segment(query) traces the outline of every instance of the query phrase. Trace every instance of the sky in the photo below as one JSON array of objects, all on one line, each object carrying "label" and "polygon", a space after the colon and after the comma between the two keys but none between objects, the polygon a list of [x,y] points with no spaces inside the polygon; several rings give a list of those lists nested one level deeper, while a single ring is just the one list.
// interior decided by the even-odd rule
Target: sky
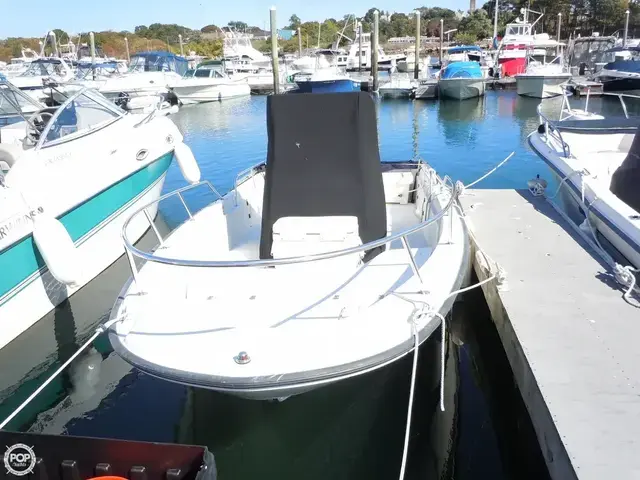
[{"label": "sky", "polygon": [[[49,29],[60,28],[70,33],[110,30],[118,31],[127,30],[132,31],[136,25],[148,25],[154,23],[174,23],[198,30],[207,24],[225,25],[232,20],[239,20],[263,28],[269,28],[269,7],[276,6],[278,28],[286,26],[291,15],[296,14],[304,21],[323,20],[327,18],[341,18],[346,14],[363,15],[369,8],[374,7],[387,11],[408,12],[420,6],[441,6],[457,10],[468,10],[469,0],[423,0],[383,0],[375,3],[371,0],[319,0],[311,1],[289,0],[108,0],[67,0],[53,3],[49,0],[30,0],[26,2],[15,0],[0,0],[0,38],[15,37],[43,37]],[[483,5],[479,0],[476,7]]]}]

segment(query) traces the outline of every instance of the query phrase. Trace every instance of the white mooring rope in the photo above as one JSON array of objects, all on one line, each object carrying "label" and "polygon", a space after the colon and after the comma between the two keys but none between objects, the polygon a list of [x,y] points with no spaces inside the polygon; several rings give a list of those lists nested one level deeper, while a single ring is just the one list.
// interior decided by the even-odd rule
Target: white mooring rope
[{"label": "white mooring rope", "polygon": [[[441,352],[440,391],[440,411],[445,412],[444,397],[445,369],[446,357],[446,318],[439,312],[432,310],[428,302],[420,300],[413,300],[425,305],[425,309],[412,320],[412,333],[414,340],[413,351],[414,355],[412,368],[405,434],[399,480],[404,480],[410,439],[410,433],[418,360],[418,352],[420,344],[416,321],[424,316],[437,317],[441,320]],[[478,245],[477,250],[484,255],[490,270],[498,270],[487,278],[473,285],[453,291],[445,298],[443,303],[452,297],[479,287],[498,278],[499,284],[505,280],[505,273],[495,261],[491,259]],[[478,179],[463,188],[465,190],[475,185],[486,178],[512,158],[515,152],[513,152],[491,170]],[[454,206],[458,209],[460,217],[467,227],[467,231],[471,232],[461,207],[456,204]],[[409,300],[400,294],[394,293],[398,297]]]},{"label": "white mooring rope", "polygon": [[0,424],[0,430],[6,427],[10,421],[14,419],[34,398],[38,395],[60,374],[87,348],[92,344],[94,340],[109,329],[112,325],[121,320],[119,316],[118,318],[112,319],[97,327],[93,335],[64,363],[42,384],[19,406]]},{"label": "white mooring rope", "polygon": [[[591,235],[587,235],[581,227],[575,228],[578,233],[605,262],[611,268],[614,277],[619,284],[625,288],[623,297],[626,301],[631,303],[630,297],[633,292],[639,293],[636,284],[636,277],[634,273],[640,272],[640,270],[628,265],[624,266],[615,261],[613,258],[604,248],[597,237],[597,231],[591,223],[589,214],[591,207],[598,199],[596,196],[591,203],[587,204],[585,196],[585,183],[583,179],[581,182],[581,198],[580,202],[585,214],[585,223]],[[578,174],[583,177],[589,173],[585,170],[575,171],[563,178],[553,196],[546,196],[546,185],[543,184],[543,180],[539,178],[529,181],[529,189],[533,196],[543,196],[554,209],[558,213],[571,225],[576,225],[571,218],[564,212],[552,201],[558,194],[560,190],[573,175]]]}]

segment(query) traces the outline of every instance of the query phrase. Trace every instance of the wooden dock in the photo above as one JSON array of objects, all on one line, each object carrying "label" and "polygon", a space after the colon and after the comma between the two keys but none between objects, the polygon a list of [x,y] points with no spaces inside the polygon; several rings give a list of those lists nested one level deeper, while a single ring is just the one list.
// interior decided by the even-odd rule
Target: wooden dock
[{"label": "wooden dock", "polygon": [[489,78],[485,79],[486,87],[495,90],[511,90],[516,89],[516,79],[513,77],[504,77],[499,79],[493,78]]},{"label": "wooden dock", "polygon": [[505,271],[505,281],[500,287],[493,280],[482,288],[521,394],[529,413],[552,480],[640,479],[640,371],[640,351],[637,340],[640,336],[640,309],[622,299],[622,292],[606,267],[585,241],[543,197],[533,197],[528,190],[469,190],[461,199],[474,239],[474,268],[480,281],[489,277],[488,263],[479,251],[478,246]]},{"label": "wooden dock", "polygon": [[568,84],[568,88],[574,95],[579,96],[587,95],[588,91],[590,96],[599,96],[603,95],[603,85],[602,83],[589,80],[585,77],[573,77]]}]

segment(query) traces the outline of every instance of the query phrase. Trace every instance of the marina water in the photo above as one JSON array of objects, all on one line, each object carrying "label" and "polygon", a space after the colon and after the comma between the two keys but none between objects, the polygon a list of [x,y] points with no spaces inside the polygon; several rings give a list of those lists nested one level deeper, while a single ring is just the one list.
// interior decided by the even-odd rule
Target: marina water
[{"label": "marina water", "polygon": [[[165,382],[136,371],[113,353],[105,335],[10,424],[14,430],[207,445],[216,456],[220,479],[395,479],[399,473],[411,371],[410,356],[380,371],[279,402],[255,402]],[[439,335],[434,335],[421,350],[407,479],[447,478],[547,478],[547,474],[535,438],[486,309],[477,295],[467,294],[455,306],[448,335],[445,383],[445,413],[439,410]],[[385,162],[423,158],[443,174],[467,184],[477,179],[514,151],[514,157],[477,187],[488,188],[526,188],[526,181],[538,175],[549,177],[545,166],[527,146],[526,136],[538,127],[537,100],[517,96],[515,92],[503,91],[460,102],[379,101],[377,108],[381,157]],[[99,277],[0,352],[0,417],[4,418],[77,349],[99,323],[105,321],[120,289],[131,273],[123,257]],[[255,97],[185,107],[172,117],[196,156],[204,177],[223,193],[233,188],[237,173],[266,159],[266,97]],[[183,219],[183,209],[167,204],[160,212],[158,221],[170,227]],[[164,189],[165,193],[185,184],[175,162],[170,168]],[[544,110],[556,116],[562,99],[545,101]],[[291,360],[305,354],[291,345]],[[204,203],[205,199],[194,197],[187,201]],[[591,99],[593,107],[605,100]],[[615,101],[606,108],[619,109]],[[141,242],[153,242],[148,234]]]}]

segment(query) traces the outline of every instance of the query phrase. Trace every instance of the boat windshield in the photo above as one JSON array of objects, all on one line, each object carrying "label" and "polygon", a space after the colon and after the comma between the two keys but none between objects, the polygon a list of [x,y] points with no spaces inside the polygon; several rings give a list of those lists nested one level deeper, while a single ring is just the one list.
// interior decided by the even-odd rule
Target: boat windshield
[{"label": "boat windshield", "polygon": [[0,126],[8,123],[12,123],[9,119],[24,118],[34,112],[39,110],[44,107],[27,95],[7,82],[0,81]]},{"label": "boat windshield", "polygon": [[157,53],[151,53],[139,54],[131,57],[129,69],[129,73],[154,72],[176,72],[182,75],[187,71],[187,64],[186,60],[180,57],[172,56],[163,52],[159,52]]},{"label": "boat windshield", "polygon": [[80,93],[69,98],[56,112],[47,124],[39,141],[39,145],[45,147],[85,135],[91,132],[102,128],[124,115],[121,109],[94,90],[86,89]]},{"label": "boat windshield", "polygon": [[517,36],[530,35],[531,26],[527,24],[510,24],[506,26],[505,36]]},{"label": "boat windshield", "polygon": [[34,60],[29,66],[25,72],[20,75],[23,77],[45,76],[60,75],[65,75],[65,70],[63,65],[60,60]]},{"label": "boat windshield", "polygon": [[615,53],[606,51],[612,48],[615,43],[615,39],[605,38],[594,38],[582,40],[578,39],[574,42],[570,65],[577,66],[582,63],[586,64],[589,68],[593,68],[597,64],[603,64],[611,62],[615,60]]},{"label": "boat windshield", "polygon": [[95,77],[100,77],[111,76],[119,73],[118,66],[115,62],[104,62],[106,63],[89,64],[91,63],[84,64],[82,63],[77,66],[75,77],[77,79],[91,79]]}]

